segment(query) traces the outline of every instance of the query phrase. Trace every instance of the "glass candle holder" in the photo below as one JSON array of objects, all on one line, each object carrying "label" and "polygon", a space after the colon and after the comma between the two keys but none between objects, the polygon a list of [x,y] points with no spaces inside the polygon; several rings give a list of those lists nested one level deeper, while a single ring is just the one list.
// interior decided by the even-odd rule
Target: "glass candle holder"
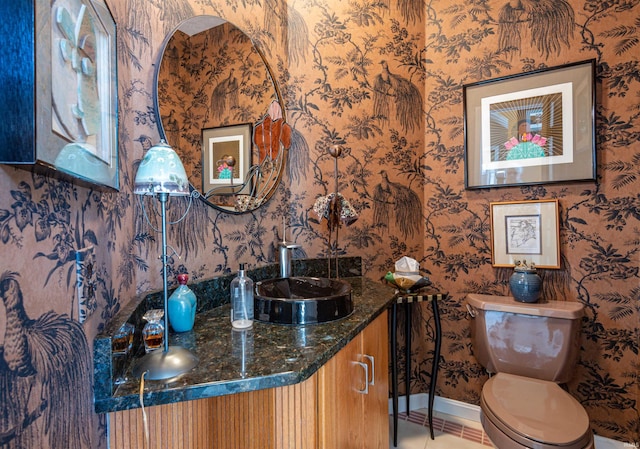
[{"label": "glass candle holder", "polygon": [[124,323],[120,328],[116,334],[112,338],[112,353],[116,355],[127,355],[132,347],[134,336],[134,326],[129,323]]},{"label": "glass candle holder", "polygon": [[147,321],[143,329],[142,334],[146,353],[162,348],[165,334],[165,329],[161,319],[164,317],[164,310],[160,309],[153,309],[148,311],[143,315],[143,319]]}]

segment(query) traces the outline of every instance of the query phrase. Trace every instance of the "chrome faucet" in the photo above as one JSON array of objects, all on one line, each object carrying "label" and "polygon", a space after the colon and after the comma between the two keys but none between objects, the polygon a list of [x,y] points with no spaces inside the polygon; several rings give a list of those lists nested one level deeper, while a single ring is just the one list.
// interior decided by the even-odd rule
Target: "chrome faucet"
[{"label": "chrome faucet", "polygon": [[287,278],[291,276],[291,256],[292,250],[296,249],[301,247],[301,245],[290,242],[283,241],[278,243],[279,253],[280,277],[283,278]]}]

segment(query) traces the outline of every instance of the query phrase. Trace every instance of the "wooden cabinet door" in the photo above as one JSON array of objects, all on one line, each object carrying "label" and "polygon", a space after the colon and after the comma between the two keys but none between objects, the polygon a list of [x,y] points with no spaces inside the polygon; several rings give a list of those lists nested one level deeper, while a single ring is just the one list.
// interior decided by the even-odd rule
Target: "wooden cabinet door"
[{"label": "wooden cabinet door", "polygon": [[[365,449],[388,448],[389,442],[388,397],[388,336],[387,313],[385,312],[372,323],[320,369],[318,379],[319,445],[320,449]],[[366,371],[363,364],[367,366]]]},{"label": "wooden cabinet door", "polygon": [[359,358],[361,351],[361,336],[359,335],[346,346],[320,369],[318,378],[319,432],[320,449],[362,449],[362,394],[357,392],[365,387],[364,369],[355,363]]},{"label": "wooden cabinet door", "polygon": [[387,311],[386,311],[364,330],[362,335],[363,345],[362,355],[373,357],[373,379],[368,379],[374,383],[368,385],[369,393],[363,396],[364,406],[364,449],[389,448],[389,417],[388,413],[389,383],[389,352]]}]

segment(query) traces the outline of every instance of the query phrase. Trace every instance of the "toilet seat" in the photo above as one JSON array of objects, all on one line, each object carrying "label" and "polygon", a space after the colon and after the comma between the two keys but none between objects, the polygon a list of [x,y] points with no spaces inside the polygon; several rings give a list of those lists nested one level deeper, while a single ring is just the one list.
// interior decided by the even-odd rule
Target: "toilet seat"
[{"label": "toilet seat", "polygon": [[[494,432],[498,431],[517,443],[514,447],[542,449],[583,449],[592,446],[593,436],[590,429],[588,415],[580,403],[555,383],[503,373],[499,373],[488,380],[482,388],[481,407],[485,419],[489,421]],[[492,433],[486,431],[491,439]]]}]

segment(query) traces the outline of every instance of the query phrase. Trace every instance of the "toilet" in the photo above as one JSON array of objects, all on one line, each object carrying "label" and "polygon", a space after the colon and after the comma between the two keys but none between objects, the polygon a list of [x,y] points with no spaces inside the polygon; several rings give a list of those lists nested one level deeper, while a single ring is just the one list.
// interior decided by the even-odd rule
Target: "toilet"
[{"label": "toilet", "polygon": [[587,413],[579,402],[560,386],[571,378],[579,356],[581,320],[583,313],[583,305],[575,302],[520,303],[509,297],[475,294],[468,294],[467,307],[471,316],[471,336],[474,355],[492,376],[483,386],[481,396],[481,423],[486,433],[497,449],[594,449],[594,440]]}]

